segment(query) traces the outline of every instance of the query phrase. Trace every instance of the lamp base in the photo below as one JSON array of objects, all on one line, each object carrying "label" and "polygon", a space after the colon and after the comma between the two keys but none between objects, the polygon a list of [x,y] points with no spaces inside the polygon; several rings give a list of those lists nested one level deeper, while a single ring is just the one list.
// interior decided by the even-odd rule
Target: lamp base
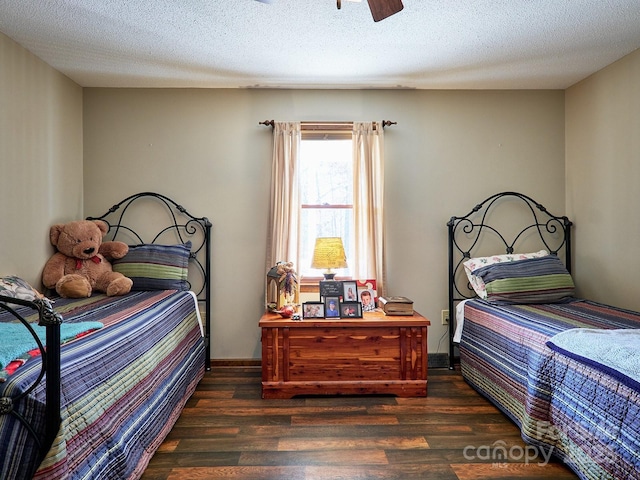
[{"label": "lamp base", "polygon": [[336,273],[332,273],[326,272],[322,275],[324,275],[324,280],[334,280],[335,274]]}]

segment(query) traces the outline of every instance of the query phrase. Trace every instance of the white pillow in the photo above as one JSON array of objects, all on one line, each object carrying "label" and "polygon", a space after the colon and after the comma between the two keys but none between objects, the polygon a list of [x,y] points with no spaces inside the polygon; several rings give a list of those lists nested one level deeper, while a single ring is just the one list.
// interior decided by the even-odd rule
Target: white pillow
[{"label": "white pillow", "polygon": [[465,272],[469,280],[470,284],[478,296],[483,299],[487,298],[486,288],[483,280],[479,277],[473,274],[474,271],[480,268],[491,264],[508,262],[533,258],[539,258],[549,255],[549,252],[545,250],[539,250],[541,251],[529,253],[520,253],[496,255],[485,257],[478,257],[472,258],[464,262],[463,265]]}]

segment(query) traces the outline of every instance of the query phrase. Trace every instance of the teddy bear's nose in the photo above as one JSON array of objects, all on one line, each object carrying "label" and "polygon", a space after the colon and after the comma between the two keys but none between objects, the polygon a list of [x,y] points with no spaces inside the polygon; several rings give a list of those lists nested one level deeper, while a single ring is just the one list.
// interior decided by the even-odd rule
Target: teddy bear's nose
[{"label": "teddy bear's nose", "polygon": [[92,254],[95,250],[95,248],[93,247],[89,248],[88,248],[83,251],[83,253],[88,254],[86,255]]}]

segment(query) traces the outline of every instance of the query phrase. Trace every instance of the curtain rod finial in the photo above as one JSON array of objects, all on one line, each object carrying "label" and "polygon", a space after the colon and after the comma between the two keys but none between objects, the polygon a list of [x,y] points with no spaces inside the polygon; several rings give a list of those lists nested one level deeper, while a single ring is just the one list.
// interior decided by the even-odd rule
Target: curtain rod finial
[{"label": "curtain rod finial", "polygon": [[384,120],[383,119],[382,124],[383,128],[388,126],[395,125],[398,123],[394,121]]},{"label": "curtain rod finial", "polygon": [[258,123],[260,124],[258,125],[262,125],[274,127],[275,125],[275,124],[274,120],[266,120]]}]

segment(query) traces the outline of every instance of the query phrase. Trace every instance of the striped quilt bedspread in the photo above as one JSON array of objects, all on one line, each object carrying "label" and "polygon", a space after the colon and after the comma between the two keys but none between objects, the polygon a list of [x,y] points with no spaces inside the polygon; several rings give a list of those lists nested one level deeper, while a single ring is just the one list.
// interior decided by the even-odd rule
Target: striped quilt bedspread
[{"label": "striped quilt bedspread", "polygon": [[[150,458],[170,430],[204,373],[205,350],[197,304],[192,292],[153,291],[149,292],[134,292],[122,297],[93,296],[87,299],[55,299],[55,308],[63,317],[65,323],[99,321],[104,327],[64,344],[61,349],[61,427],[48,454],[39,466],[34,479],[133,479],[141,476]],[[25,478],[28,466],[38,462],[34,443],[25,428],[21,428],[13,415],[1,415],[0,420],[0,476],[3,480]],[[40,358],[31,358],[0,384],[0,396],[15,396],[33,382],[39,373]],[[44,387],[42,383],[15,407],[39,432],[43,431]]]},{"label": "striped quilt bedspread", "polygon": [[491,305],[481,300],[466,302],[460,350],[462,374],[469,383],[493,402],[521,428],[523,440],[543,448],[548,457],[549,451],[566,462],[582,479],[620,479],[639,478],[640,464],[640,392],[627,382],[575,357],[568,356],[547,346],[547,341],[561,332],[577,328],[620,329],[640,328],[640,314],[585,300],[578,300],[565,303],[538,305]]}]

